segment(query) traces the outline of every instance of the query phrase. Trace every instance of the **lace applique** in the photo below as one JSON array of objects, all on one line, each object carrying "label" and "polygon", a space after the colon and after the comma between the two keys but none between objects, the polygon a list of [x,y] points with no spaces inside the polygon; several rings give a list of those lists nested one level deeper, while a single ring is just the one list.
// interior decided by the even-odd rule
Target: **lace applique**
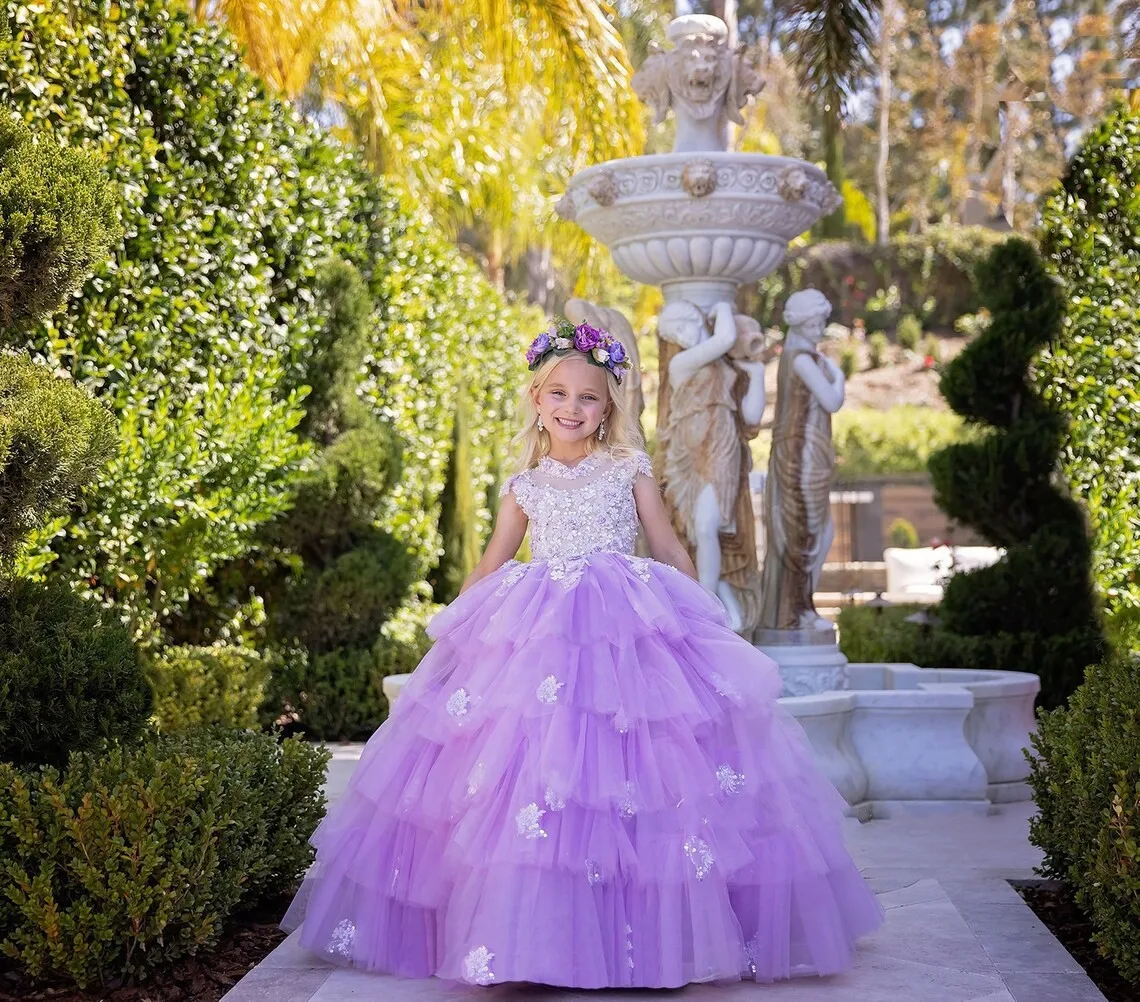
[{"label": "lace applique", "polygon": [[536,694],[538,699],[543,703],[552,704],[558,700],[558,694],[560,689],[565,686],[565,683],[559,682],[555,675],[548,675],[539,684]]},{"label": "lace applique", "polygon": [[485,946],[479,946],[467,954],[463,961],[463,969],[464,979],[469,982],[480,985],[487,985],[495,980],[495,976],[490,969],[490,963],[496,955]]},{"label": "lace applique", "polygon": [[739,793],[743,787],[745,778],[743,774],[735,772],[729,764],[723,764],[717,769],[716,776],[722,791],[730,795],[735,795]]},{"label": "lace applique", "polygon": [[622,554],[638,578],[644,582],[648,583],[651,579],[651,575],[650,566],[652,561],[647,558],[640,557],[629,554]]},{"label": "lace applique", "polygon": [[519,810],[516,815],[516,825],[519,834],[530,840],[547,837],[547,832],[541,828],[540,821],[546,812],[538,807],[537,803],[532,802]]},{"label": "lace applique", "polygon": [[585,869],[588,882],[591,886],[600,882],[602,878],[597,862],[591,859],[585,859]]},{"label": "lace applique", "polygon": [[628,818],[632,817],[637,813],[638,809],[634,799],[634,795],[635,787],[633,781],[627,781],[626,788],[625,797],[619,805],[619,815],[624,818]]},{"label": "lace applique", "polygon": [[654,477],[654,473],[651,459],[648,454],[643,451],[638,451],[635,455],[633,460],[636,473],[645,475],[650,477]]},{"label": "lace applique", "polygon": [[633,950],[632,935],[633,930],[631,925],[627,924],[625,927],[626,939],[625,944],[626,960],[627,966],[630,970],[634,970],[634,962],[632,954]]},{"label": "lace applique", "polygon": [[334,929],[328,942],[327,951],[332,954],[340,956],[346,959],[350,958],[352,945],[355,938],[355,926],[349,919],[342,919]]},{"label": "lace applique", "polygon": [[760,953],[759,946],[759,935],[752,937],[745,945],[745,953],[748,963],[749,972],[754,978],[757,973],[757,964],[759,960]]},{"label": "lace applique", "polygon": [[552,786],[548,786],[545,792],[544,800],[547,806],[553,811],[559,811],[565,808],[565,799],[556,792]]},{"label": "lace applique", "polygon": [[547,561],[550,571],[550,577],[561,582],[564,588],[572,588],[579,582],[586,565],[585,559],[578,557],[565,558],[554,557]]},{"label": "lace applique", "polygon": [[708,844],[701,838],[694,836],[689,836],[684,843],[684,850],[694,867],[698,880],[703,880],[716,862]]},{"label": "lace applique", "polygon": [[460,718],[467,714],[470,701],[470,697],[464,688],[457,688],[449,697],[446,704],[447,712],[454,717]]},{"label": "lace applique", "polygon": [[719,673],[711,673],[709,678],[719,694],[729,699],[738,705],[742,705],[742,699],[738,690],[723,676]]},{"label": "lace applique", "polygon": [[515,560],[510,560],[500,569],[503,570],[509,569],[495,592],[496,598],[504,595],[525,576],[528,564]]}]

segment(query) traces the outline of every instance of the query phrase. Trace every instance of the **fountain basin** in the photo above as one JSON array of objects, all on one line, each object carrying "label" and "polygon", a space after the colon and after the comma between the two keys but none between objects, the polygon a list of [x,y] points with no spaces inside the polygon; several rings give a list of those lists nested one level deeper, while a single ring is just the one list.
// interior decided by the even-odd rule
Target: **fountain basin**
[{"label": "fountain basin", "polygon": [[664,286],[677,281],[707,279],[734,290],[739,284],[755,281],[774,270],[782,262],[788,243],[840,205],[840,197],[822,170],[804,161],[786,157],[734,152],[705,151],[649,155],[604,162],[575,174],[557,208],[561,217],[573,221],[609,248],[618,268],[638,282]]},{"label": "fountain basin", "polygon": [[[848,664],[848,689],[779,699],[779,705],[802,725],[819,766],[847,802],[849,815],[865,820],[909,814],[962,813],[986,814],[996,804],[1030,800],[1029,764],[1024,755],[1035,724],[1034,702],[1041,685],[1037,675],[1013,671],[933,670],[906,664],[855,664]],[[383,691],[393,706],[410,674],[387,676],[383,681]]]}]

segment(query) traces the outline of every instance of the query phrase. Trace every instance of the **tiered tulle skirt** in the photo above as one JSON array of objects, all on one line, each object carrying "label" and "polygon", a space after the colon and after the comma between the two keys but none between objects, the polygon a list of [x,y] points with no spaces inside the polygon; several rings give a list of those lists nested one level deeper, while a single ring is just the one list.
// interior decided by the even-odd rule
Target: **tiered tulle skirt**
[{"label": "tiered tulle skirt", "polygon": [[842,844],[842,799],[815,767],[803,732],[775,703],[780,684],[775,664],[727,629],[720,605],[695,582],[664,564],[602,552],[574,560],[508,565],[466,592],[430,623],[434,645],[409,681],[391,717],[368,742],[347,792],[313,835],[318,860],[282,925],[302,924],[302,943],[332,961],[408,977],[434,977],[479,984],[519,981],[586,988],[613,986],[674,987],[693,982],[835,973],[851,966],[855,939],[878,926],[882,912]]}]

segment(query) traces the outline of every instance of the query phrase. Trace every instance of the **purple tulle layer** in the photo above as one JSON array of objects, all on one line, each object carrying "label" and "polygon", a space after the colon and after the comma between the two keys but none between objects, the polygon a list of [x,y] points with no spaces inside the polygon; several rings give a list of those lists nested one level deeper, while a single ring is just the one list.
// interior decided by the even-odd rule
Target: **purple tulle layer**
[{"label": "purple tulle layer", "polygon": [[882,911],[843,846],[842,800],[815,767],[803,731],[774,701],[781,686],[774,663],[726,628],[720,604],[691,579],[663,564],[600,552],[580,562],[510,565],[468,590],[431,622],[435,644],[406,685],[391,717],[368,742],[348,790],[313,835],[318,860],[282,925],[302,925],[302,944],[332,961],[399,975],[486,984],[519,981],[583,988],[615,986],[677,987],[686,983],[833,973],[851,966],[855,939],[879,926]]}]

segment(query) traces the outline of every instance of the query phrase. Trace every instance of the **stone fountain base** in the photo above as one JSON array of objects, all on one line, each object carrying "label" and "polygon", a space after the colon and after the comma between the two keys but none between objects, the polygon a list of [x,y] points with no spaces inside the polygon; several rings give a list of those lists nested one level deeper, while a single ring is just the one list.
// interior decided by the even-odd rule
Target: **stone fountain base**
[{"label": "stone fountain base", "polygon": [[837,632],[833,625],[823,629],[783,630],[765,629],[755,630],[753,644],[777,664],[784,682],[782,696],[789,697],[847,689],[846,673],[847,659],[840,651]]},{"label": "stone fountain base", "polygon": [[[1032,799],[1028,783],[1029,765],[1023,754],[1035,725],[1034,702],[1041,683],[1036,675],[1014,671],[925,670],[910,664],[848,664],[846,690],[781,698],[778,703],[801,724],[812,746],[818,765],[848,803],[848,814],[863,820],[894,817],[901,814],[988,813],[992,805]],[[394,705],[409,675],[386,676],[382,689]]]}]

